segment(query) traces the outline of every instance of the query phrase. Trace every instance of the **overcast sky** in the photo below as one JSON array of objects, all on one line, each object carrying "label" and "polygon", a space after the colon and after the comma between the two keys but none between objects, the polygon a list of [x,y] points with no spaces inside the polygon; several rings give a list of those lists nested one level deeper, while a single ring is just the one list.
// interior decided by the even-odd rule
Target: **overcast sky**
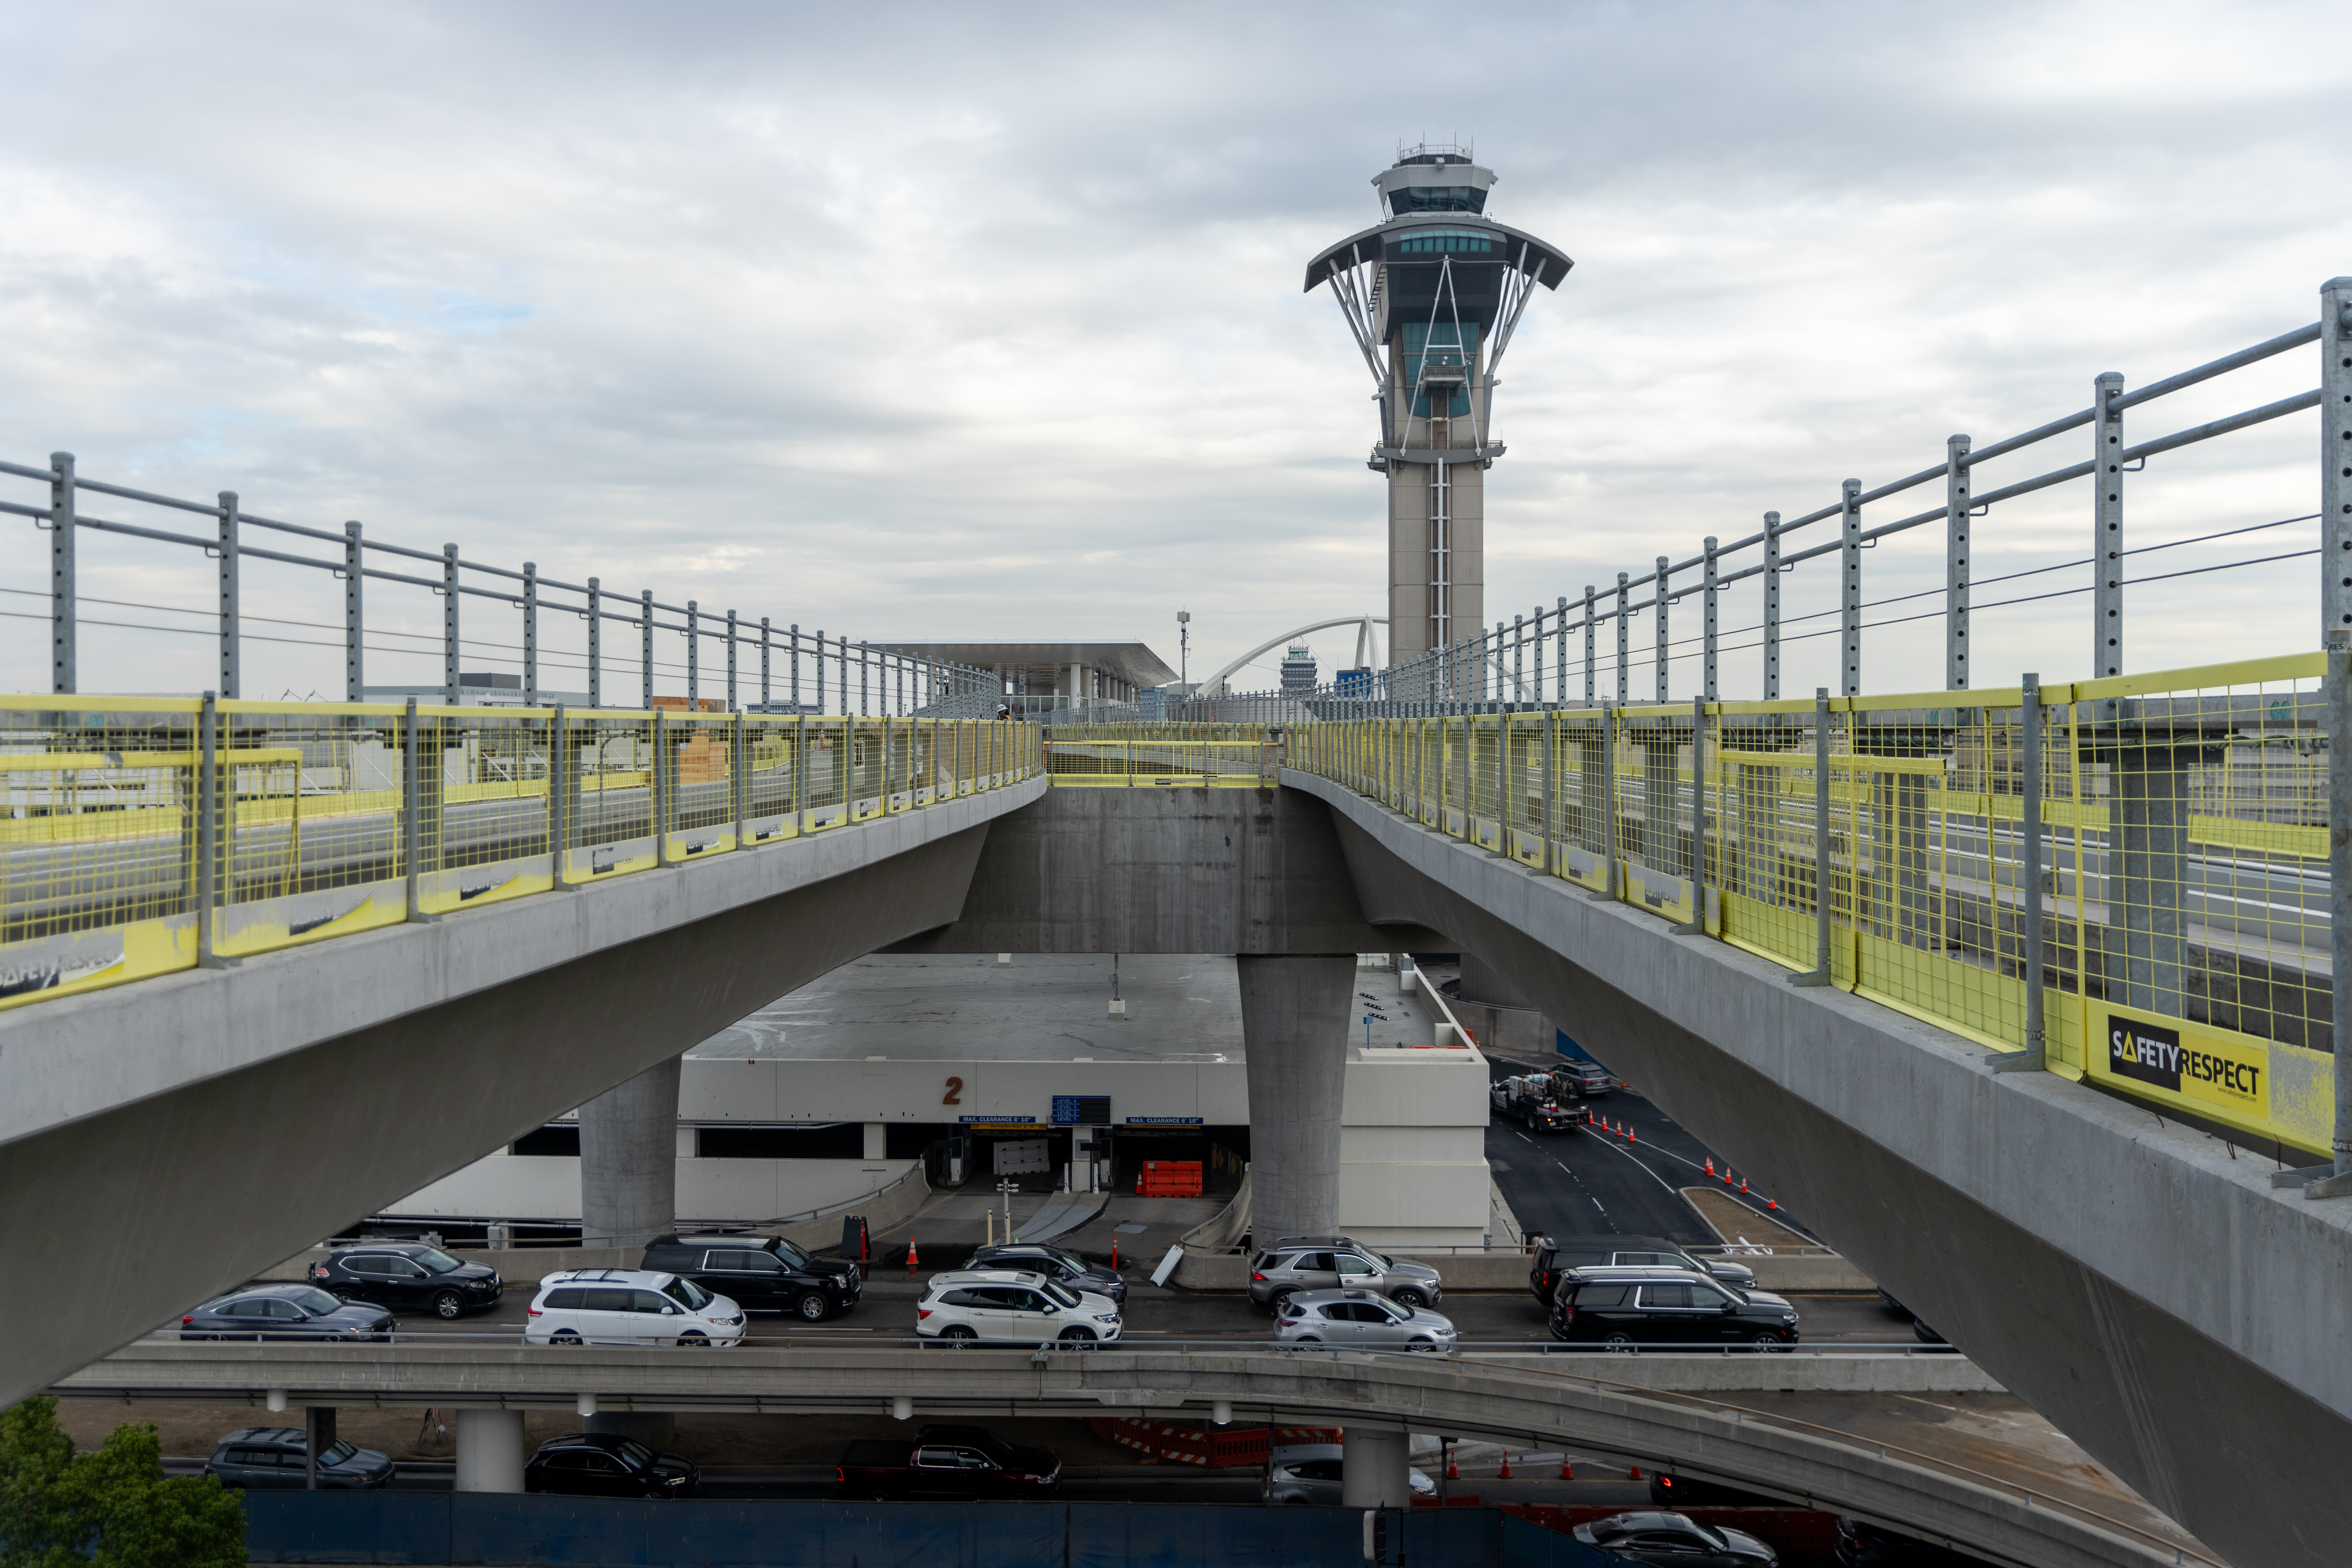
[{"label": "overcast sky", "polygon": [[[1378,215],[1369,180],[1406,140],[1465,138],[1502,177],[1490,211],[1577,258],[1570,281],[1532,304],[1505,368],[1486,542],[1490,619],[1830,501],[1848,474],[1872,485],[1938,461],[1951,432],[1986,442],[2083,406],[2099,370],[2143,383],[2312,321],[2320,282],[2352,268],[2351,53],[2325,46],[2337,5],[1593,5],[1471,7],[1448,29],[1426,7],[774,6],[126,5],[0,8],[0,51],[14,61],[0,165],[0,460],[76,451],[83,474],[199,498],[234,488],[250,510],[491,561],[866,637],[1141,637],[1175,663],[1175,610],[1192,610],[1194,677],[1292,624],[1383,607],[1383,480],[1362,465],[1376,428],[1368,377],[1329,294],[1300,292],[1305,261]],[[2137,670],[2312,646],[2317,631],[2309,558],[2150,584],[2127,598],[2126,666]],[[2126,496],[2135,546],[2310,512],[2316,417],[2306,412],[2198,453],[2159,458]],[[335,584],[323,573],[248,564],[249,646],[247,695],[341,691]],[[202,628],[211,569],[195,552],[82,532],[87,619]],[[1979,613],[1977,683],[2087,673],[2085,596]],[[83,631],[82,689],[192,689],[209,683],[205,637],[91,625]],[[1999,509],[1978,531],[1979,577],[2084,557],[2090,505],[2081,484]],[[46,689],[46,540],[8,518],[0,682]],[[2309,349],[2132,415],[2134,440],[2314,385]],[[1882,691],[1941,684],[1936,620],[1872,634],[1864,684]],[[1864,558],[1870,598],[1941,585],[1941,532],[1924,529]],[[2310,547],[2307,523],[2147,556],[2137,576]],[[429,634],[440,610],[424,590],[371,584],[373,625]],[[513,612],[468,600],[469,668],[519,639]],[[1786,689],[1834,680],[1832,638],[1790,645]],[[1980,488],[2088,455],[2082,432],[2008,462]],[[436,680],[438,652],[371,654],[371,681]],[[1791,618],[1835,604],[1826,561],[1789,579]],[[2088,581],[2081,568],[1979,592],[1979,603]],[[205,522],[92,500],[89,511],[178,529]],[[1726,694],[1755,695],[1752,654],[1730,654]],[[1728,595],[1727,633],[1755,621],[1753,581]],[[576,619],[549,618],[551,658],[581,643]]]}]

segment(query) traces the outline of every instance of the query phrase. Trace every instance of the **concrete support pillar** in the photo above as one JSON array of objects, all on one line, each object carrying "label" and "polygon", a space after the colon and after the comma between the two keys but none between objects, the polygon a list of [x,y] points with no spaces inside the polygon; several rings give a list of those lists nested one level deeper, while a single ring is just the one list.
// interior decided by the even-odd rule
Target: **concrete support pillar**
[{"label": "concrete support pillar", "polygon": [[519,1410],[461,1409],[457,1412],[457,1445],[454,1490],[460,1492],[520,1493],[524,1490],[524,1413]]},{"label": "concrete support pillar", "polygon": [[1237,956],[1249,1100],[1253,1239],[1263,1247],[1283,1237],[1333,1234],[1337,1229],[1342,1096],[1356,958],[1351,954]]},{"label": "concrete support pillar", "polygon": [[1411,1500],[1408,1433],[1399,1430],[1349,1426],[1343,1429],[1342,1506],[1354,1509],[1408,1508]]},{"label": "concrete support pillar", "polygon": [[674,1227],[676,1205],[677,1132],[681,1059],[673,1057],[585,1103],[580,1110],[583,1235],[585,1244],[636,1247]]}]

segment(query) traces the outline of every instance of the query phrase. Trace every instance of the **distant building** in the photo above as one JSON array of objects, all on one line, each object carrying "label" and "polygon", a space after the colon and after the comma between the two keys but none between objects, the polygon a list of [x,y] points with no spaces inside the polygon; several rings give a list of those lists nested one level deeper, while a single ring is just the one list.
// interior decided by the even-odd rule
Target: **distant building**
[{"label": "distant building", "polygon": [[1373,695],[1372,670],[1366,666],[1335,670],[1335,689],[1339,696],[1369,699]]},{"label": "distant building", "polygon": [[1317,686],[1317,664],[1308,647],[1303,644],[1293,644],[1288,649],[1280,669],[1280,687],[1283,693],[1302,695],[1311,693]]}]

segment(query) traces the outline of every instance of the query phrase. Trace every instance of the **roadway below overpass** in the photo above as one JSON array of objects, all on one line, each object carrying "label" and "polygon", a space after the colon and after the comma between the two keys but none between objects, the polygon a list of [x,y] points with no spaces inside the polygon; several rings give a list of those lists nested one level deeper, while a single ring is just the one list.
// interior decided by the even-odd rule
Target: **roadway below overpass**
[{"label": "roadway below overpass", "polygon": [[2048,1073],[1996,1074],[1983,1047],[1837,989],[1793,987],[1785,969],[1720,942],[1675,937],[1662,921],[1428,828],[1329,781],[1286,770],[1284,784],[1328,803],[1367,920],[1440,930],[1485,960],[1706,1144],[1728,1155],[1854,1263],[2173,1518],[2242,1563],[2337,1563],[2352,1532],[2352,1501],[2336,1460],[2352,1439],[2352,1360],[2342,1353],[2341,1306],[2352,1283],[2352,1205],[2307,1203],[2268,1185],[2269,1169],[2216,1140]]},{"label": "roadway below overpass", "polygon": [[[126,1405],[376,1407],[503,1411],[731,1413],[895,1418],[894,1401],[907,1400],[907,1418],[964,1420],[1147,1415],[1174,1420],[1345,1426],[1352,1434],[1430,1432],[1526,1449],[1570,1449],[1739,1486],[1965,1543],[1991,1561],[2028,1568],[2082,1568],[2209,1561],[2190,1541],[2113,1504],[1988,1472],[1959,1458],[1823,1426],[1818,1398],[1801,1414],[1772,1408],[1784,1395],[1731,1392],[1758,1384],[1811,1386],[1823,1365],[1846,1393],[1880,1384],[1909,1399],[1934,1398],[1938,1375],[1965,1366],[1951,1358],[1840,1358],[1833,1366],[1803,1355],[1727,1358],[1315,1353],[1260,1345],[1118,1348],[1082,1352],[862,1346],[700,1352],[614,1347],[559,1349],[462,1344],[446,1338],[380,1345],[136,1343],[59,1382],[60,1397]],[[474,1467],[460,1423],[460,1473]]]}]

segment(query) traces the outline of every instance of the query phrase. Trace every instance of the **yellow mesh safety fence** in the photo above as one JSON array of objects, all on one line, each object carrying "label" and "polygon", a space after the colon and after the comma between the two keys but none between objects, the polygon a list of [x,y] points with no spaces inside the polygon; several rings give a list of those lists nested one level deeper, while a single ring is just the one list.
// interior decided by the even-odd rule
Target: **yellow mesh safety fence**
[{"label": "yellow mesh safety fence", "polygon": [[772,844],[887,813],[914,810],[1036,776],[1044,763],[1038,727],[1003,721],[730,714],[664,707],[655,711],[9,696],[0,710],[0,1008],[290,946]]},{"label": "yellow mesh safety fence", "polygon": [[[2051,1069],[2316,1153],[2328,1151],[2332,1089],[2326,729],[2320,654],[2043,688],[2032,725],[2018,689],[1800,701],[1732,702],[1306,723],[1288,734],[1289,758],[1427,826],[1805,973],[1816,969],[1826,899],[1829,983],[2004,1052],[2025,1049],[2027,944],[2040,945],[2045,1061]],[[2028,833],[2037,847],[2038,886],[2026,885]]]}]

